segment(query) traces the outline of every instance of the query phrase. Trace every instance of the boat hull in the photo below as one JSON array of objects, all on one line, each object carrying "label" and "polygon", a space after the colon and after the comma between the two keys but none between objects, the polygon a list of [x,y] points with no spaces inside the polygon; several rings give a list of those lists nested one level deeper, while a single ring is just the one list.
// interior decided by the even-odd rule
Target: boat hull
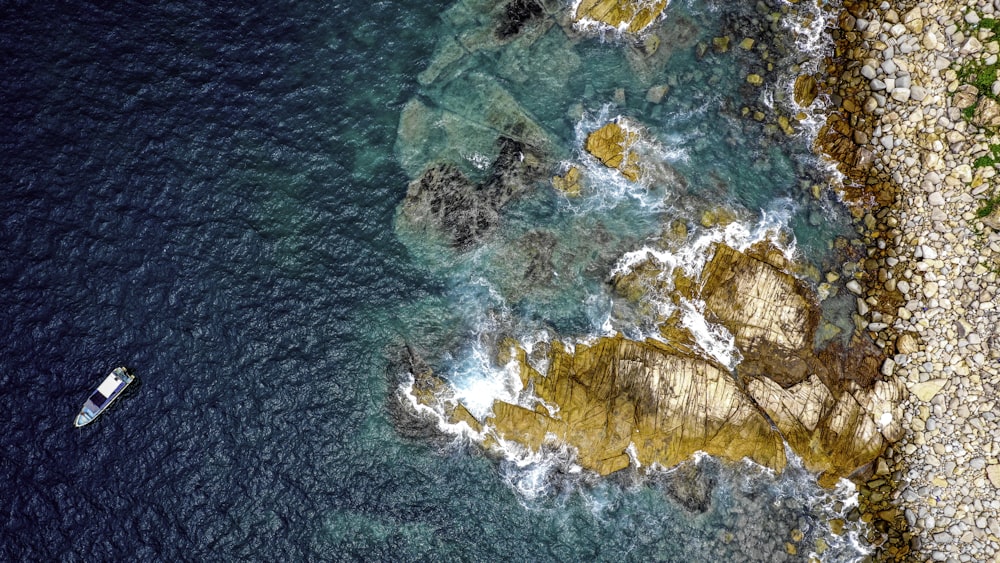
[{"label": "boat hull", "polygon": [[74,427],[82,427],[92,422],[102,414],[124,391],[135,379],[134,375],[128,372],[126,367],[118,367],[113,370],[90,395],[74,421]]}]

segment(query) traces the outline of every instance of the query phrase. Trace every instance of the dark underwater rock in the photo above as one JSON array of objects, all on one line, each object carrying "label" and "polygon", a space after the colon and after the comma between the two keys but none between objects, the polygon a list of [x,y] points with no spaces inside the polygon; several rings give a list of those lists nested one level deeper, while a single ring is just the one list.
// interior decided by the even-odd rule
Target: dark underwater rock
[{"label": "dark underwater rock", "polygon": [[675,501],[689,511],[698,514],[706,513],[711,507],[712,501],[712,494],[717,482],[716,475],[697,461],[689,461],[681,464],[663,477],[663,483],[666,493]]},{"label": "dark underwater rock", "polygon": [[535,0],[511,0],[505,7],[504,11],[499,24],[496,30],[496,34],[499,39],[507,39],[519,33],[527,25],[541,17],[544,13],[541,5]]},{"label": "dark underwater rock", "polygon": [[540,167],[538,159],[520,142],[507,138],[497,140],[500,147],[499,154],[492,165],[490,177],[479,185],[468,179],[455,165],[447,163],[435,164],[426,169],[421,176],[410,184],[402,207],[403,215],[411,224],[440,231],[455,248],[467,249],[492,232],[499,222],[501,209],[512,199],[529,188],[538,178]]}]

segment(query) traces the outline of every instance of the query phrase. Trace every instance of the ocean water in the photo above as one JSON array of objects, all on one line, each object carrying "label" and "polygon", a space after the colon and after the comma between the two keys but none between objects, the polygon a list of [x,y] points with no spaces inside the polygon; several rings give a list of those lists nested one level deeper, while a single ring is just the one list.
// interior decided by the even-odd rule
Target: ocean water
[{"label": "ocean water", "polygon": [[[828,181],[826,169],[809,151],[809,128],[789,139],[741,115],[742,106],[775,112],[787,102],[787,78],[756,91],[742,77],[761,63],[735,48],[726,56],[696,57],[697,42],[768,17],[754,6],[706,0],[674,0],[661,24],[678,33],[669,58],[640,81],[628,70],[626,45],[611,32],[571,35],[555,24],[533,39],[499,44],[467,34],[489,27],[498,4],[487,2],[278,2],[265,3],[145,2],[135,4],[6,2],[0,8],[0,249],[2,253],[0,403],[8,414],[0,459],[0,559],[13,561],[310,560],[525,560],[796,561],[815,553],[828,561],[852,560],[864,552],[851,525],[846,535],[832,535],[828,521],[851,510],[850,486],[824,492],[800,467],[775,476],[754,466],[702,458],[680,471],[625,472],[604,480],[579,472],[567,450],[488,457],[459,435],[412,432],[399,425],[395,360],[404,342],[428,354],[426,360],[460,389],[470,408],[488,409],[490,398],[504,394],[502,370],[488,363],[489,335],[502,331],[527,338],[583,338],[615,329],[640,337],[649,330],[640,316],[610,299],[605,278],[630,253],[641,252],[671,218],[682,217],[692,225],[691,241],[771,236],[824,272],[836,267],[833,240],[850,232],[830,190],[814,199],[810,185]],[[453,136],[413,146],[400,133],[401,116],[412,102],[469,114],[496,85],[522,109],[551,137],[553,160],[584,167],[590,185],[580,199],[568,199],[542,184],[506,207],[498,232],[464,253],[399,228],[396,214],[409,182],[429,161],[451,158],[471,175],[484,174],[494,141],[466,127]],[[588,128],[618,114],[644,125],[647,149],[684,181],[631,186],[586,158],[580,146]],[[71,427],[84,398],[111,368],[124,364],[142,383],[84,430]],[[536,240],[550,241],[555,275],[543,284],[524,282],[523,255]],[[697,227],[700,213],[722,205],[740,219],[730,229]],[[475,52],[450,61],[447,40],[471,37]],[[644,81],[671,85],[663,104],[646,103]],[[815,64],[822,44],[780,61],[788,67]],[[698,257],[677,251],[688,267]]]}]

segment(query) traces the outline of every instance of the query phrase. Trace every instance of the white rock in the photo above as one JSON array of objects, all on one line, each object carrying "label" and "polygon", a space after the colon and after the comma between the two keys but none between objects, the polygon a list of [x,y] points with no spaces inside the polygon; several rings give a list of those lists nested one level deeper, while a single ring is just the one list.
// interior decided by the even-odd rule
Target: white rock
[{"label": "white rock", "polygon": [[960,50],[960,54],[967,55],[979,53],[983,47],[979,40],[974,37],[970,37],[963,45]]},{"label": "white rock", "polygon": [[905,88],[897,87],[892,90],[891,97],[895,100],[899,102],[905,102],[909,101],[911,94],[910,88]]},{"label": "white rock", "polygon": [[922,44],[925,49],[930,50],[935,50],[939,45],[936,35],[933,32],[929,31],[923,35]]},{"label": "white rock", "polygon": [[923,157],[923,163],[925,168],[929,170],[935,170],[940,169],[943,165],[941,157],[942,156],[935,152],[926,152]]},{"label": "white rock", "polygon": [[931,299],[937,295],[939,288],[937,282],[927,282],[923,284],[922,290],[924,295],[927,299]]},{"label": "white rock", "polygon": [[845,285],[848,290],[857,295],[862,295],[862,288],[857,280],[849,280]]},{"label": "white rock", "polygon": [[921,248],[923,259],[928,260],[934,260],[938,258],[938,254],[936,250],[932,247],[928,245],[921,245],[920,250]]},{"label": "white rock", "polygon": [[962,182],[967,184],[972,182],[973,176],[971,167],[967,164],[962,164],[954,168],[953,172],[954,176]]},{"label": "white rock", "polygon": [[933,206],[942,206],[946,203],[944,198],[940,191],[935,191],[928,196],[928,203]]}]

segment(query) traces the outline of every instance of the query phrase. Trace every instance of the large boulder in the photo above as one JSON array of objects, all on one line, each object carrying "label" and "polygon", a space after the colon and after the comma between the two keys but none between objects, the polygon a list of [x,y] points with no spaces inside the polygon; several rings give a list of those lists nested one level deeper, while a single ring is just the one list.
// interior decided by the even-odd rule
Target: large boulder
[{"label": "large boulder", "polygon": [[793,87],[793,96],[797,104],[801,107],[806,108],[810,106],[818,95],[819,91],[818,85],[816,80],[812,75],[804,74],[797,77]]},{"label": "large boulder", "polygon": [[631,464],[627,451],[631,444],[639,465],[648,466],[655,463],[668,467],[681,463],[699,451],[735,461],[748,456],[767,466],[779,470],[786,464],[782,440],[724,367],[696,356],[680,356],[654,340],[633,341],[620,337],[603,338],[590,345],[577,344],[570,352],[557,342],[551,347],[548,372],[544,377],[528,365],[522,352],[518,352],[524,386],[531,386],[542,402],[559,407],[555,411],[494,402],[494,416],[484,421],[500,438],[516,441],[535,449],[552,438],[577,448],[579,464],[604,475],[624,468]]},{"label": "large boulder", "polygon": [[[797,383],[823,365],[815,359],[812,349],[813,338],[819,322],[818,301],[807,286],[801,281],[764,260],[723,245],[718,245],[714,255],[703,270],[701,296],[710,319],[722,325],[732,333],[744,359],[741,369],[768,376],[784,385]],[[780,258],[772,254],[771,259],[776,261]]]},{"label": "large boulder", "polygon": [[981,96],[975,108],[971,121],[975,126],[991,128],[1000,127],[1000,103],[986,96]]},{"label": "large boulder", "polygon": [[639,180],[641,173],[638,154],[632,148],[640,138],[639,131],[623,120],[619,119],[608,123],[602,127],[590,133],[585,141],[585,149],[609,168],[617,169],[621,174],[633,182]]},{"label": "large boulder", "polygon": [[540,19],[544,14],[543,6],[536,0],[510,0],[505,6],[495,31],[498,38],[503,39],[508,39],[520,33],[523,28],[531,23]]},{"label": "large boulder", "polygon": [[888,444],[902,437],[902,413],[899,404],[906,394],[905,386],[896,379],[877,381],[872,387],[865,389],[853,382],[848,383],[847,390],[835,395],[815,374],[806,380],[786,389],[766,377],[754,378],[747,383],[747,392],[776,426],[790,446],[802,459],[808,469],[822,473],[821,483],[832,486],[837,478],[850,474],[878,457]]}]

